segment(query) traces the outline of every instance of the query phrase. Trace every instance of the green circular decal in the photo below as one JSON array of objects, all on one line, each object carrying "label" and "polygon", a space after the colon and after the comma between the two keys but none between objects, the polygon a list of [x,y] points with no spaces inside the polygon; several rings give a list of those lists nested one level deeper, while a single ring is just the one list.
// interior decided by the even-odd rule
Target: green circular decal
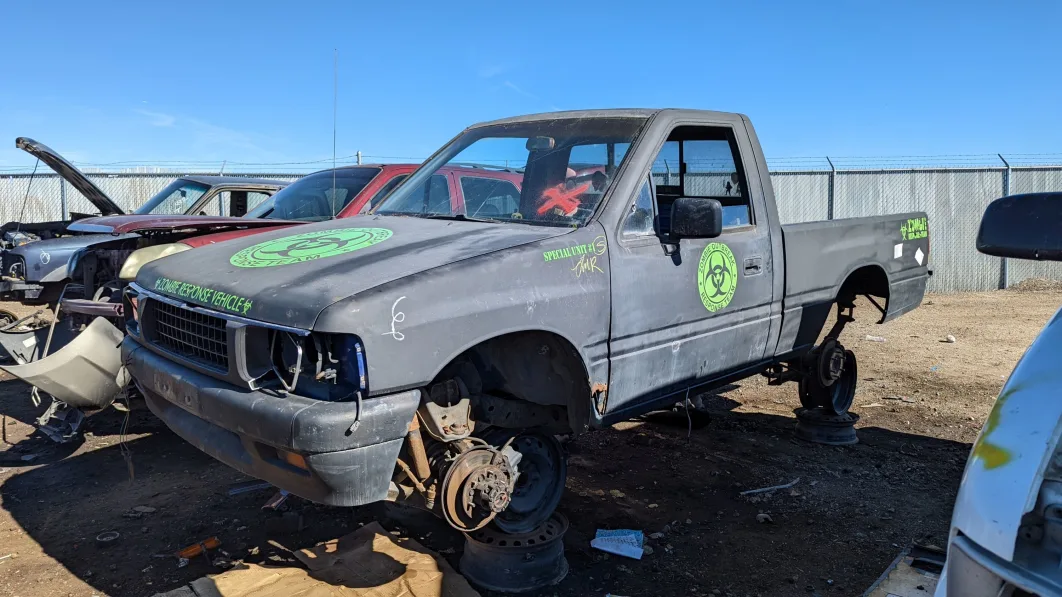
[{"label": "green circular decal", "polygon": [[711,243],[703,250],[698,267],[698,288],[701,300],[708,311],[713,312],[724,308],[732,301],[737,285],[737,269],[734,255],[727,245],[720,243]]},{"label": "green circular decal", "polygon": [[292,264],[345,254],[374,245],[391,237],[393,231],[382,228],[346,228],[322,230],[287,236],[254,245],[241,250],[230,258],[230,263],[236,267],[250,268],[267,267]]}]

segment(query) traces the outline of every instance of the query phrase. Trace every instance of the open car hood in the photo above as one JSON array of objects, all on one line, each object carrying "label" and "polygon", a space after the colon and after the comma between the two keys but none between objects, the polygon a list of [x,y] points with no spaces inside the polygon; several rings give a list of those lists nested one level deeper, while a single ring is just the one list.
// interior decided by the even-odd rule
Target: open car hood
[{"label": "open car hood", "polygon": [[44,162],[85,197],[98,209],[102,215],[117,215],[126,213],[116,204],[98,187],[74,166],[53,150],[46,146],[32,139],[25,137],[18,137],[15,142],[17,148],[23,150]]},{"label": "open car hood", "polygon": [[68,230],[76,232],[121,234],[154,231],[167,231],[182,230],[208,232],[242,229],[278,227],[304,223],[299,221],[272,219],[256,219],[236,217],[171,215],[119,215],[81,219],[69,225]]}]

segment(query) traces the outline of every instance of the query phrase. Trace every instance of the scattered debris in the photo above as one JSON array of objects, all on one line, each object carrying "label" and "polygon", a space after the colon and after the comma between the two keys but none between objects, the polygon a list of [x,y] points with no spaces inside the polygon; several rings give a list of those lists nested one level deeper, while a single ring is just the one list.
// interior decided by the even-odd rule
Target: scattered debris
[{"label": "scattered debris", "polygon": [[278,517],[268,518],[265,524],[265,529],[267,534],[290,534],[300,532],[304,528],[302,515],[294,512],[287,512]]},{"label": "scattered debris", "polygon": [[886,338],[879,336],[870,335],[866,335],[865,339],[868,341],[881,343],[886,342]]},{"label": "scattered debris", "polygon": [[906,403],[914,403],[918,402],[914,399],[906,396],[895,395],[897,396],[885,396],[884,399],[887,400],[895,400],[900,401]]},{"label": "scattered debris", "polygon": [[21,461],[28,462],[35,460],[38,456],[38,454],[27,454],[22,456],[21,457]]},{"label": "scattered debris", "polygon": [[649,535],[649,539],[657,540],[661,539],[665,537],[665,533],[661,532],[654,532]]},{"label": "scattered debris", "polygon": [[594,538],[591,542],[591,547],[605,552],[630,558],[640,560],[644,553],[644,536],[642,531],[625,529],[612,530],[598,529]]},{"label": "scattered debris", "polygon": [[883,404],[878,402],[874,402],[874,403],[863,405],[862,408],[873,408],[886,406]]},{"label": "scattered debris", "polygon": [[117,531],[106,531],[97,535],[95,539],[96,544],[101,547],[108,547],[115,544],[121,536]]},{"label": "scattered debris", "polygon": [[268,509],[278,511],[283,508],[288,498],[289,494],[286,490],[278,490],[262,507],[262,509]]},{"label": "scattered debris", "polygon": [[786,484],[772,486],[749,490],[740,492],[740,495],[746,495],[755,494],[772,491],[780,489],[787,489],[792,487],[800,481],[800,478],[797,478]]},{"label": "scattered debris", "polygon": [[238,483],[231,486],[227,493],[229,496],[233,496],[254,491],[272,488],[274,486],[270,483],[256,480],[249,481]]},{"label": "scattered debris", "polygon": [[16,556],[17,555],[13,553],[2,556],[0,556],[0,561],[10,559]]},{"label": "scattered debris", "polygon": [[760,513],[755,516],[758,523],[774,523],[773,518],[768,514],[764,513]]},{"label": "scattered debris", "polygon": [[613,489],[609,491],[609,494],[614,498],[621,498],[625,497],[625,494],[621,491]]},{"label": "scattered debris", "polygon": [[946,343],[955,343],[957,342],[956,337],[950,334],[946,336],[946,338],[941,342]]},{"label": "scattered debris", "polygon": [[148,506],[135,506],[133,509],[134,512],[144,514],[148,514],[156,512],[157,510],[156,508]]},{"label": "scattered debris", "polygon": [[[175,555],[178,559],[178,568],[187,565],[187,561],[202,554],[206,554],[208,550],[215,549],[220,546],[220,540],[216,537],[210,537],[201,542],[191,545],[180,550]],[[183,564],[180,562],[184,560]]]}]

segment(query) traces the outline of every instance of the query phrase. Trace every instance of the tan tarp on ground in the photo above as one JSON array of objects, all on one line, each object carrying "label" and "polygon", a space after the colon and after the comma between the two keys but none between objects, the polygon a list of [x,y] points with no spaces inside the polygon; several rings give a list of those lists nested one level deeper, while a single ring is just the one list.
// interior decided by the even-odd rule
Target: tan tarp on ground
[{"label": "tan tarp on ground", "polygon": [[478,593],[442,559],[436,556],[412,539],[395,539],[375,521],[346,536],[309,549],[296,552],[296,556],[309,569],[267,567],[254,564],[241,564],[225,573],[196,580],[190,585],[191,591],[183,594],[199,597],[464,597],[479,597]]}]

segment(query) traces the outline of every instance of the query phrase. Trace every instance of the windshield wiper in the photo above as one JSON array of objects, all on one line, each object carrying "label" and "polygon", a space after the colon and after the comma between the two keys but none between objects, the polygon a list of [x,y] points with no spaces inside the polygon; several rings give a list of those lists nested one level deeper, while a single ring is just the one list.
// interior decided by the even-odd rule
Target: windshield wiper
[{"label": "windshield wiper", "polygon": [[486,218],[472,217],[462,214],[456,214],[452,215],[448,214],[441,214],[430,213],[426,214],[416,214],[420,217],[431,219],[436,219],[460,221],[465,221],[485,223],[495,223],[501,221],[499,220]]}]

